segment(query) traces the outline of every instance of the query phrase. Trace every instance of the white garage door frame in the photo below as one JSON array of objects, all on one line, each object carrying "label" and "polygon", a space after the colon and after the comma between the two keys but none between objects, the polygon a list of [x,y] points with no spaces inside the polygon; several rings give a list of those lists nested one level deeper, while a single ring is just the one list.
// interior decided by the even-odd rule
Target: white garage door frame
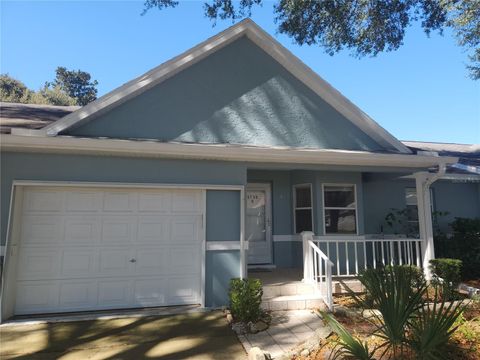
[{"label": "white garage door frame", "polygon": [[[70,182],[15,180],[12,184],[11,191],[4,259],[4,270],[2,274],[2,285],[0,301],[0,324],[14,315],[16,296],[15,286],[17,277],[16,270],[17,266],[20,237],[20,229],[22,221],[22,214],[23,192],[25,188],[30,187],[90,188],[145,189],[181,189],[202,190],[203,206],[201,257],[201,306],[205,308],[205,273],[206,251],[215,250],[240,250],[240,278],[246,277],[246,267],[245,254],[246,248],[244,238],[244,197],[245,187],[241,185],[221,185],[142,183],[98,182]],[[240,192],[240,244],[231,242],[222,242],[222,246],[218,249],[214,246],[207,246],[206,237],[206,190],[227,190]]]}]

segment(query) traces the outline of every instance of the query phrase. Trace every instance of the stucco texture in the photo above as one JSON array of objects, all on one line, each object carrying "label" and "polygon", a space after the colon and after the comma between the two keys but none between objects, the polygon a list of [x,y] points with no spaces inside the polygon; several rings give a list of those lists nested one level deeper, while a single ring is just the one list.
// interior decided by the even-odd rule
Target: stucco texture
[{"label": "stucco texture", "polygon": [[86,123],[65,131],[70,135],[95,137],[102,136],[120,138],[147,138],[165,141],[244,144],[264,146],[282,146],[362,150],[370,151],[389,150],[382,147],[293,76],[271,57],[244,36],[236,41],[151,89]]}]

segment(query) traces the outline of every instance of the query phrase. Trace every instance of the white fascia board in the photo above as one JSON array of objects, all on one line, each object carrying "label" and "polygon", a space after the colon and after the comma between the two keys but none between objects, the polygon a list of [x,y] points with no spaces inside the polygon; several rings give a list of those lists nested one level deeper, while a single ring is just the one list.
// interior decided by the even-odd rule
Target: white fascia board
[{"label": "white fascia board", "polygon": [[307,66],[297,57],[252,21],[246,19],[205,41],[184,53],[151,70],[143,75],[123,85],[93,102],[38,131],[38,133],[32,134],[19,129],[11,133],[19,135],[42,135],[55,136],[65,129],[85,121],[93,116],[97,116],[153,87],[229,44],[242,36],[246,36],[284,67],[288,71],[354,124],[380,144],[393,146],[398,152],[410,154],[411,150],[390,134],[371,118]]},{"label": "white fascia board", "polygon": [[459,158],[397,154],[381,154],[358,151],[273,147],[269,148],[241,145],[207,144],[165,143],[154,141],[146,141],[82,138],[61,136],[51,137],[35,137],[0,134],[1,151],[52,153],[105,155],[135,157],[172,158],[233,161],[313,164],[338,165],[373,166],[419,168],[426,168],[439,165],[456,163]]}]

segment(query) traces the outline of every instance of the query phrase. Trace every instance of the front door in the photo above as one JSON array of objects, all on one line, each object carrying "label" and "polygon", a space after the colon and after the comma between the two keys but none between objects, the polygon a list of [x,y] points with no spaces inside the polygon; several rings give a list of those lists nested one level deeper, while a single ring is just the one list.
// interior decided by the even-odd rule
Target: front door
[{"label": "front door", "polygon": [[270,184],[256,183],[247,184],[246,197],[246,239],[249,245],[248,256],[248,264],[272,264],[272,232],[271,209],[271,189]]}]

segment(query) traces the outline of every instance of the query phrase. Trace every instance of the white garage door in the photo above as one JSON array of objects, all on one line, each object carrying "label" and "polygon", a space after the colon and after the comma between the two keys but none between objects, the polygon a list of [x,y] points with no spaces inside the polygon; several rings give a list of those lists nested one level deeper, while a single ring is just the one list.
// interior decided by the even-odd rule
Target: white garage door
[{"label": "white garage door", "polygon": [[17,267],[16,297],[15,314],[24,314],[187,304],[201,304],[201,255],[203,235],[203,223],[204,195],[201,190],[152,190],[68,188],[27,188],[24,193],[20,246]]}]

